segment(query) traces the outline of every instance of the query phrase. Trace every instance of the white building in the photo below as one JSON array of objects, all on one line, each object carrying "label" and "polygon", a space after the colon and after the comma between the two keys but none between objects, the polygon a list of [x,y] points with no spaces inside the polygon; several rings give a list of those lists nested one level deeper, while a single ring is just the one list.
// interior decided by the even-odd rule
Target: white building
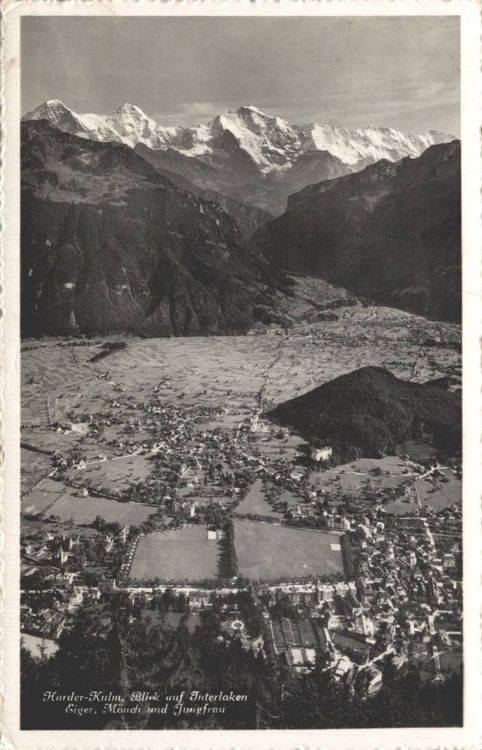
[{"label": "white building", "polygon": [[325,446],[320,448],[314,447],[311,450],[311,460],[317,463],[324,462],[328,461],[332,456],[332,448],[328,446]]}]

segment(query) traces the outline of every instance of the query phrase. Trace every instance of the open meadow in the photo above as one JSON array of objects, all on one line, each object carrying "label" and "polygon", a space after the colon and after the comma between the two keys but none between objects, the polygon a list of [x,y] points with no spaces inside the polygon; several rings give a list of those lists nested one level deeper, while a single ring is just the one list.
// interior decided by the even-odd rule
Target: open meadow
[{"label": "open meadow", "polygon": [[84,467],[69,471],[69,475],[76,483],[80,482],[88,486],[99,487],[107,494],[126,494],[133,483],[145,480],[152,470],[152,462],[148,455],[128,455],[112,457],[107,460],[94,460],[88,463]]},{"label": "open meadow", "polygon": [[235,532],[235,544],[240,575],[255,580],[268,580],[287,579],[335,575],[343,575],[343,563],[340,536],[307,529],[290,528],[272,523],[260,522],[236,518],[234,522]]},{"label": "open meadow", "polygon": [[98,515],[108,523],[118,523],[122,526],[127,525],[138,525],[148,520],[157,510],[155,506],[150,507],[139,503],[121,502],[102,497],[82,496],[78,489],[71,487],[60,482],[47,479],[22,499],[22,512],[29,515],[40,515],[45,518],[55,517],[61,522],[71,522],[75,524],[92,524]]},{"label": "open meadow", "polygon": [[147,535],[140,538],[135,554],[130,573],[131,579],[136,582],[141,582],[158,578],[164,581],[200,581],[204,579],[212,579],[217,576],[220,551],[217,539],[209,539],[206,528],[199,526],[185,526],[185,527]]}]

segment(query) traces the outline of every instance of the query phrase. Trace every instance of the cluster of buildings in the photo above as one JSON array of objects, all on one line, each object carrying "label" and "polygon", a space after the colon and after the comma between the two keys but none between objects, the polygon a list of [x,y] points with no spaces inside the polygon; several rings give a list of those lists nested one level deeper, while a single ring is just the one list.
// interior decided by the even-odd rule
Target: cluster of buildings
[{"label": "cluster of buildings", "polygon": [[75,568],[75,563],[79,546],[84,541],[79,534],[72,534],[68,531],[57,533],[34,527],[23,533],[21,543],[21,576],[27,578],[41,570],[43,574],[42,578],[47,581],[71,584],[78,574]]},{"label": "cluster of buildings", "polygon": [[[346,581],[330,583],[312,580],[248,585],[265,628],[253,637],[236,607],[224,612],[221,636],[228,642],[236,637],[244,647],[264,654],[271,646],[282,667],[306,675],[316,668],[332,671],[336,679],[354,688],[361,683],[368,696],[379,690],[383,679],[382,661],[388,655],[399,670],[416,656],[420,664],[433,664],[435,680],[444,678],[443,654],[462,650],[461,511],[455,507],[437,514],[421,509],[411,515],[387,516],[375,505],[372,513],[348,512],[324,502],[323,492],[309,487],[307,467],[260,450],[260,442],[270,439],[276,429],[281,441],[289,434],[281,428],[268,427],[257,411],[230,429],[204,427],[221,415],[219,410],[201,404],[189,406],[166,404],[161,383],[153,389],[150,400],[138,401],[113,382],[114,393],[104,411],[90,416],[88,435],[94,435],[102,451],[116,456],[142,454],[153,458],[148,475],[128,490],[129,499],[160,506],[175,524],[201,520],[206,507],[217,504],[229,514],[255,479],[293,493],[299,500],[276,522],[312,525],[341,534]],[[56,639],[76,606],[124,590],[132,604],[146,603],[165,587],[146,588],[129,585],[129,573],[139,537],[126,526],[117,529],[77,527],[76,533],[53,525],[52,529],[26,526],[22,536],[22,574],[25,582],[41,569],[43,585],[36,603],[32,589],[22,611],[23,631]],[[220,590],[173,587],[186,597],[190,626],[195,632],[197,612],[212,606],[212,595],[224,596]],[[87,460],[77,454],[74,463],[63,456],[54,456],[57,470],[81,483]],[[306,458],[320,468],[332,457],[330,446],[316,446]],[[48,606],[39,605],[46,590],[61,590],[63,595]],[[178,627],[175,611],[162,626]],[[280,615],[279,602],[287,604],[292,610]],[[122,424],[122,439],[111,428]],[[225,596],[237,590],[235,580]],[[211,529],[206,532],[217,536],[219,530]]]},{"label": "cluster of buildings", "polygon": [[21,583],[24,590],[56,588],[60,589],[87,584],[96,584],[99,580],[114,579],[119,575],[120,561],[124,559],[130,538],[130,527],[113,524],[105,524],[99,529],[87,526],[78,526],[74,533],[67,523],[60,524],[52,523],[47,526],[25,525],[21,536]]},{"label": "cluster of buildings", "polygon": [[35,636],[42,639],[55,640],[60,636],[66,622],[67,616],[62,602],[58,601],[51,606],[45,606],[33,607],[27,603],[22,603],[21,608],[21,625],[22,633]]}]

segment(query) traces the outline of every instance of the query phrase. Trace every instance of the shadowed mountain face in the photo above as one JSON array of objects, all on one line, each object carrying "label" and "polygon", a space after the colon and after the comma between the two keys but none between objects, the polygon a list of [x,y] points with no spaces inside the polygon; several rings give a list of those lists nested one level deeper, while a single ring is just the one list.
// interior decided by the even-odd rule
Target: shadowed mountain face
[{"label": "shadowed mountain face", "polygon": [[461,209],[460,186],[460,141],[430,147],[417,159],[407,158],[395,163],[381,161],[360,172],[307,187],[289,198],[287,210],[284,215],[261,227],[253,238],[265,256],[280,268],[321,277],[332,283],[345,286],[356,294],[371,298],[377,302],[442,320],[459,321],[461,316]]},{"label": "shadowed mountain face", "polygon": [[249,207],[257,225],[253,230],[274,216],[284,212],[289,194],[311,183],[344,175],[351,171],[351,167],[326,151],[309,151],[304,153],[290,166],[283,172],[273,171],[264,175],[255,163],[239,146],[230,134],[226,139],[232,141],[229,149],[223,149],[224,160],[219,156],[215,158],[215,153],[208,163],[199,158],[181,153],[172,148],[154,150],[140,142],[134,150],[153,166],[161,174],[179,175],[197,189],[215,195],[218,202],[221,195],[226,202],[226,211],[231,214],[229,207],[243,206],[245,215]]},{"label": "shadowed mountain face", "polygon": [[444,452],[457,454],[461,449],[461,401],[459,396],[430,383],[420,384],[402,381],[387,370],[379,367],[365,367],[337,378],[307,393],[279,405],[269,413],[270,417],[284,425],[293,427],[307,437],[319,439],[323,445],[332,447],[334,459],[338,464],[361,457],[379,457],[385,454],[396,454],[399,443],[429,435],[434,444]]},{"label": "shadowed mountain face", "polygon": [[95,142],[60,131],[44,121],[22,124],[22,335],[84,333],[124,330],[151,335],[188,335],[245,332],[258,318],[259,310],[268,321],[287,279],[257,259],[233,220],[217,204],[200,199],[174,186],[126,145],[109,142]]},{"label": "shadowed mountain face", "polygon": [[[176,186],[204,200],[213,201],[222,207],[235,221],[244,237],[249,239],[258,227],[273,218],[272,214],[248,202],[244,203],[206,186],[219,187],[219,183],[201,163],[197,163],[195,159],[189,159],[178,154],[171,149],[164,151],[154,151],[141,144],[136,147],[135,152],[153,166],[157,173],[163,176]],[[199,166],[199,173],[195,171]]]}]

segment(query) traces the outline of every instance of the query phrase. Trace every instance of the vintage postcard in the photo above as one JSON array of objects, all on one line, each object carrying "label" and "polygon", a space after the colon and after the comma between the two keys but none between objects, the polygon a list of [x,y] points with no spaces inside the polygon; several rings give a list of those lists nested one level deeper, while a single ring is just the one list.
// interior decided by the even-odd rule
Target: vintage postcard
[{"label": "vintage postcard", "polygon": [[153,1],[6,2],[3,19],[2,259],[3,473],[2,749],[126,748],[476,748],[482,743],[480,629],[480,145],[480,6],[470,0],[305,2],[158,2]]}]

